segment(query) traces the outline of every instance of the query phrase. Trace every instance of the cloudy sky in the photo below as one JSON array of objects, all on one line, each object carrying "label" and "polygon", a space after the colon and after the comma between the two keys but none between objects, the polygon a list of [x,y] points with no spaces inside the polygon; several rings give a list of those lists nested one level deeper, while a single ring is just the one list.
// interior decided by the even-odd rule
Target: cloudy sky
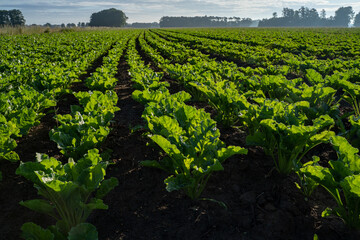
[{"label": "cloudy sky", "polygon": [[324,8],[329,16],[334,15],[335,10],[342,6],[352,6],[356,13],[360,11],[360,1],[356,0],[289,0],[285,1],[277,0],[131,0],[65,0],[0,0],[0,9],[10,10],[11,9],[20,9],[26,20],[26,24],[43,24],[48,22],[52,24],[88,22],[91,14],[104,9],[115,8],[122,10],[129,17],[128,22],[149,22],[158,21],[163,16],[201,16],[205,15],[212,16],[227,16],[248,17],[255,19],[270,18],[273,12],[277,12],[280,17],[282,8],[287,7],[294,9],[298,9],[302,6],[312,8],[316,8],[319,12]]}]

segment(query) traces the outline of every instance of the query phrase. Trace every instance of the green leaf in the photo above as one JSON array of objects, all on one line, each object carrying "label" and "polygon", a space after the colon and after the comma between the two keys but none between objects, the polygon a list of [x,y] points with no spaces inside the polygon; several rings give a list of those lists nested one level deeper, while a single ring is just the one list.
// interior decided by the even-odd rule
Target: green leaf
[{"label": "green leaf", "polygon": [[3,156],[4,159],[12,162],[16,162],[20,160],[20,159],[19,155],[15,152],[13,151],[9,151],[11,152],[8,152],[4,155]]},{"label": "green leaf", "polygon": [[343,137],[339,136],[336,136],[331,138],[331,142],[333,146],[337,152],[339,159],[346,164],[351,171],[355,172],[360,173],[360,156],[358,155],[359,149],[352,147],[348,141]]},{"label": "green leaf", "polygon": [[42,199],[32,199],[34,200],[21,201],[19,204],[28,208],[34,211],[56,217],[54,210],[54,206],[50,205],[49,202]]},{"label": "green leaf", "polygon": [[25,162],[27,163],[20,162],[20,164],[18,168],[16,170],[16,174],[19,175],[20,175],[33,182],[39,185],[40,181],[35,172],[41,170],[45,170],[45,167],[35,162]]},{"label": "green leaf", "polygon": [[306,78],[308,79],[311,84],[315,85],[319,83],[323,83],[324,81],[324,80],[321,75],[321,74],[316,71],[313,69],[306,69]]},{"label": "green leaf", "polygon": [[59,228],[55,225],[52,225],[47,228],[54,234],[54,239],[57,240],[67,240],[67,231],[65,236],[63,233],[61,233]]},{"label": "green leaf", "polygon": [[157,168],[165,170],[159,162],[155,160],[143,160],[145,161],[141,161],[140,163],[142,166],[151,167]]},{"label": "green leaf", "polygon": [[23,224],[21,228],[22,232],[21,237],[26,240],[52,240],[54,239],[54,235],[52,234],[50,230],[41,228],[40,226],[34,223],[30,222]]},{"label": "green leaf", "polygon": [[108,209],[108,206],[105,204],[104,203],[102,199],[93,198],[89,203],[84,205],[87,208],[91,210],[99,209],[106,210]]},{"label": "green leaf", "polygon": [[174,158],[178,160],[182,160],[183,158],[179,150],[176,145],[172,144],[171,143],[169,140],[160,135],[153,135],[149,137],[165,151],[171,158]]},{"label": "green leaf", "polygon": [[349,176],[345,178],[343,182],[341,182],[341,185],[344,190],[345,191],[352,194],[352,198],[358,199],[357,200],[357,201],[360,205],[360,175],[352,175],[354,176]]},{"label": "green leaf", "polygon": [[114,177],[112,177],[112,178],[104,180],[101,184],[98,190],[97,189],[96,197],[100,199],[101,199],[106,196],[109,192],[117,186],[118,186],[118,179]]},{"label": "green leaf", "polygon": [[188,177],[183,174],[181,174],[174,176],[170,176],[164,180],[164,182],[166,185],[166,190],[169,192],[182,189],[191,186],[193,183],[193,179],[192,179]]},{"label": "green leaf", "polygon": [[223,148],[217,151],[217,155],[220,162],[222,162],[228,158],[236,154],[247,154],[248,152],[248,150],[244,148],[242,148],[238,146],[228,146],[227,148]]},{"label": "green leaf", "polygon": [[308,165],[301,169],[301,172],[310,177],[323,186],[327,189],[331,191],[335,190],[337,186],[337,184],[330,171],[328,168],[325,168],[321,166],[316,166]]},{"label": "green leaf", "polygon": [[68,236],[68,240],[97,240],[98,238],[98,233],[96,229],[96,227],[89,223],[82,223],[72,228],[71,229]]}]

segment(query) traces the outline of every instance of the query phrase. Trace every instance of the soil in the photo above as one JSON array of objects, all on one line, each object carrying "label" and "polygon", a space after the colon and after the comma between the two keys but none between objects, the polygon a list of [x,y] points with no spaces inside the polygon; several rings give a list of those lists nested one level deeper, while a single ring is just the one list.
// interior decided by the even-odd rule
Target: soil
[{"label": "soil", "polygon": [[[117,77],[119,81],[115,89],[119,98],[118,105],[121,109],[115,116],[112,125],[112,131],[103,145],[102,150],[112,149],[112,163],[107,170],[107,177],[118,177],[119,185],[105,197],[104,202],[109,206],[109,210],[97,210],[87,220],[96,226],[99,233],[99,239],[115,240],[120,239],[202,239],[260,239],[313,239],[315,233],[320,239],[335,240],[341,239],[348,240],[360,239],[360,233],[350,230],[337,217],[322,218],[321,213],[327,206],[334,207],[335,203],[324,190],[317,190],[307,201],[295,185],[297,178],[295,174],[285,177],[272,170],[274,165],[271,159],[265,155],[261,148],[255,147],[248,148],[248,154],[233,156],[224,162],[224,171],[213,173],[203,194],[203,200],[193,201],[181,192],[167,192],[163,181],[169,174],[160,170],[141,166],[140,162],[144,160],[161,160],[160,148],[150,143],[143,128],[144,122],[141,117],[144,106],[130,98],[133,90],[125,58],[121,57],[119,64]],[[14,173],[18,164],[0,160],[0,168],[3,172],[3,180],[0,184],[0,233],[0,239],[19,239],[21,225],[30,220],[45,227],[53,224],[53,220],[43,215],[35,213],[19,205],[18,201],[38,198],[32,184]],[[27,136],[19,140],[17,149],[22,161],[33,161],[36,152],[46,153],[57,158],[62,159],[56,145],[50,141],[48,133],[56,124],[52,113],[48,112],[39,125],[31,129]],[[228,145],[245,146],[245,134],[238,129],[221,129],[221,139]],[[56,108],[58,113],[67,113],[70,104],[76,104],[76,100],[70,95],[63,97]],[[334,154],[329,146],[323,145],[313,150],[312,154],[317,154],[325,161],[332,158]],[[193,106],[209,108],[206,104],[193,102]],[[227,205],[226,210],[219,202]]]}]

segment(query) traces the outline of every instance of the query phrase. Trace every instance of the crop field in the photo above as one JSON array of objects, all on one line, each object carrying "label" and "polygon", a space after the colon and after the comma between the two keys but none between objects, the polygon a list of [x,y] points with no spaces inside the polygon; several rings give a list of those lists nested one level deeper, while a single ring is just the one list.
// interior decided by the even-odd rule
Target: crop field
[{"label": "crop field", "polygon": [[351,240],[360,239],[360,42],[360,30],[354,29],[159,29],[143,30],[126,29],[0,36],[0,239],[110,239],[272,239],[302,239]]}]

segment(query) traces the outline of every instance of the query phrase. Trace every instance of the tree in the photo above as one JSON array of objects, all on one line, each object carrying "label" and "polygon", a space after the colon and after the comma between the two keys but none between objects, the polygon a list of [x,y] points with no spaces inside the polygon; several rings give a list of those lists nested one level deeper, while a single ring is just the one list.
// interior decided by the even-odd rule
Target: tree
[{"label": "tree", "polygon": [[1,10],[0,13],[0,26],[10,25],[11,26],[21,26],[25,25],[25,20],[23,15],[21,11],[17,9],[6,11],[8,10]]},{"label": "tree", "polygon": [[[228,17],[208,16],[204,16],[184,17],[186,16],[174,17],[165,16],[160,19],[159,25],[161,28],[166,27],[248,27],[253,23],[252,19],[248,18],[232,17],[232,21]],[[132,27],[137,26],[137,24],[133,24]],[[155,27],[159,27],[156,24]]]},{"label": "tree", "polygon": [[340,27],[348,27],[349,24],[354,15],[354,12],[351,6],[347,6],[349,7],[340,7],[335,13],[334,22],[335,26]]},{"label": "tree", "polygon": [[356,14],[354,21],[354,27],[360,27],[360,12]]},{"label": "tree", "polygon": [[325,9],[322,9],[320,16],[322,19],[326,19],[326,13]]},{"label": "tree", "polygon": [[9,11],[8,10],[9,14],[10,22],[12,26],[21,26],[25,25],[25,20],[23,15],[21,11],[17,9],[14,9]]},{"label": "tree", "polygon": [[312,21],[317,21],[319,19],[319,15],[316,9],[314,8],[313,8],[309,10],[307,18],[311,19],[309,20]]},{"label": "tree", "polygon": [[110,9],[102,10],[102,11],[95,13],[92,14],[90,18],[90,26],[94,26],[99,27],[99,26],[112,27],[122,27],[126,25],[126,20],[128,19],[125,14],[120,10],[114,9],[116,8],[112,8]]},{"label": "tree", "polygon": [[283,16],[285,18],[293,18],[295,15],[295,11],[293,9],[287,8],[283,8],[283,12],[282,10]]},{"label": "tree", "polygon": [[273,12],[273,18],[277,18],[277,12]]},{"label": "tree", "polygon": [[307,7],[306,9],[303,5],[299,10],[300,16],[300,18],[304,19],[305,18],[306,18]]},{"label": "tree", "polygon": [[10,19],[9,21],[8,11],[4,10],[0,10],[0,24],[1,26],[10,25]]}]

